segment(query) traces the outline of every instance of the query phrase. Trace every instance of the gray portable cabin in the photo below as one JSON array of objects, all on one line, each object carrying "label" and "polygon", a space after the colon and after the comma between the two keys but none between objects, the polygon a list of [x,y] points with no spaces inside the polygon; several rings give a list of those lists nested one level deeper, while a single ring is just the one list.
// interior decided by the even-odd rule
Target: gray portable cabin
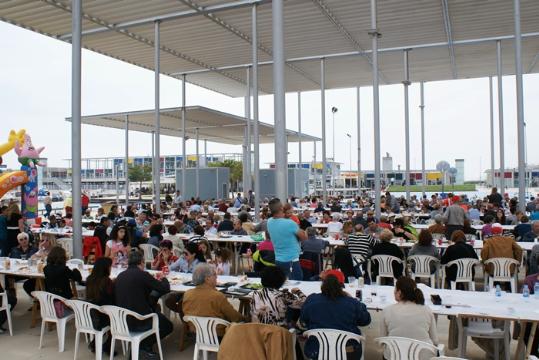
[{"label": "gray portable cabin", "polygon": [[[288,169],[288,195],[290,196],[303,197],[308,195],[309,177],[309,169]],[[271,198],[276,196],[275,173],[275,169],[260,169],[260,184],[261,198]]]},{"label": "gray portable cabin", "polygon": [[[210,167],[208,168],[199,168],[199,187],[200,199],[205,200],[210,199],[229,198],[229,179],[230,169],[226,167]],[[182,194],[184,199],[189,199],[192,197],[196,197],[196,168],[186,168],[186,180],[185,193]],[[182,189],[182,173],[183,169],[178,169],[176,172],[176,189]]]}]

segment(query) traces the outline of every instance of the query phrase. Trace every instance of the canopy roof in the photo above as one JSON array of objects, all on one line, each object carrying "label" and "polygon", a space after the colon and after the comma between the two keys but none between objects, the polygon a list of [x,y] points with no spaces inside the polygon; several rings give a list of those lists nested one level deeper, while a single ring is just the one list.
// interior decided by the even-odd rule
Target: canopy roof
[{"label": "canopy roof", "polygon": [[[83,47],[152,70],[154,65],[154,20],[161,19],[161,72],[176,77],[188,72],[187,82],[233,96],[245,95],[246,69],[237,65],[249,64],[251,60],[251,11],[248,6],[258,2],[259,50],[260,63],[272,63],[271,0],[134,0],[124,1],[94,0],[83,2]],[[501,39],[504,74],[514,74],[513,21],[513,0],[455,0],[409,1],[378,1],[378,29],[382,36],[379,41],[381,85],[403,82],[403,49],[410,49],[410,81],[429,81],[489,76],[496,73],[496,40]],[[326,57],[326,88],[352,87],[371,84],[370,45],[370,0],[287,0],[285,4],[285,54],[288,59],[285,78],[287,91],[319,90],[320,76],[319,58]],[[0,3],[0,19],[66,41],[70,40],[71,25],[70,0],[13,0]],[[524,71],[539,72],[539,0],[521,0],[522,56]],[[272,68],[270,64],[261,67],[259,85],[262,93],[272,93]]]},{"label": "canopy roof", "polygon": [[[243,145],[244,135],[243,129],[246,125],[246,118],[199,106],[187,106],[186,111],[186,136],[195,140],[196,129],[199,128],[199,139],[214,142],[235,145]],[[100,126],[109,128],[124,129],[127,115],[129,120],[129,130],[150,133],[155,130],[155,109],[149,110],[82,116],[81,122],[85,124]],[[161,135],[181,137],[181,108],[166,108],[160,110]],[[269,124],[259,122],[260,143],[274,143],[274,127]],[[312,136],[298,133],[297,131],[287,130],[287,138],[289,142],[299,142],[301,134],[301,141],[318,141],[322,139]],[[66,118],[68,122],[72,118]]]}]

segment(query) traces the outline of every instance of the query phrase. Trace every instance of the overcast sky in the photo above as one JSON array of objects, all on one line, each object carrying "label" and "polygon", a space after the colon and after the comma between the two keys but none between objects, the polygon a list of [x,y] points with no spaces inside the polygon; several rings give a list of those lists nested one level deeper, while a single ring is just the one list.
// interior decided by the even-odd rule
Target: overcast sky
[{"label": "overcast sky", "polygon": [[[0,22],[0,83],[1,95],[0,118],[0,142],[5,140],[10,129],[25,128],[31,134],[35,145],[47,147],[41,155],[48,158],[50,166],[66,166],[64,159],[70,158],[70,124],[63,120],[70,115],[70,45],[5,23]],[[456,158],[465,158],[465,180],[476,180],[490,166],[489,108],[488,78],[425,83],[426,168],[434,168],[438,161],[447,159],[453,166]],[[83,49],[82,94],[82,115],[135,110],[150,109],[154,106],[153,72],[94,53]],[[352,169],[357,169],[356,89],[339,89],[326,91],[327,116],[327,157],[333,157],[331,107],[339,108],[335,119],[335,157],[348,170],[351,159]],[[381,86],[380,94],[381,148],[383,155],[387,152],[393,156],[395,168],[405,163],[404,142],[403,85]],[[124,148],[123,131],[82,125],[82,157],[122,156]],[[515,87],[514,77],[504,77],[505,163],[508,168],[517,166]],[[187,105],[201,105],[243,116],[243,99],[234,99],[195,86],[187,85]],[[374,165],[372,113],[372,88],[361,88],[361,140],[363,169],[372,169]],[[528,143],[534,144],[534,134],[539,133],[539,75],[524,75],[524,101]],[[421,167],[419,85],[415,83],[410,88],[411,168],[417,170]],[[303,132],[317,136],[321,136],[320,91],[302,93]],[[178,80],[161,77],[161,107],[179,106],[181,99],[181,86]],[[151,135],[133,132],[130,136],[130,155],[151,155]],[[297,131],[297,94],[287,94],[287,127]],[[262,96],[260,100],[260,121],[273,123],[273,96]],[[176,138],[161,136],[161,154],[181,154],[181,141]],[[274,159],[273,145],[261,145],[261,168]],[[241,152],[241,147],[208,143],[208,152]],[[313,143],[303,145],[303,161],[311,161],[313,156]],[[499,166],[499,145],[497,126],[497,105],[495,101],[496,166]],[[289,161],[298,161],[298,144],[289,144]],[[528,163],[537,165],[539,155],[529,146]],[[4,163],[11,167],[18,166],[14,154],[4,155]],[[194,153],[194,141],[188,141],[188,153]],[[346,133],[352,134],[352,155],[350,158],[350,142]],[[321,145],[317,144],[317,159],[321,160]]]}]

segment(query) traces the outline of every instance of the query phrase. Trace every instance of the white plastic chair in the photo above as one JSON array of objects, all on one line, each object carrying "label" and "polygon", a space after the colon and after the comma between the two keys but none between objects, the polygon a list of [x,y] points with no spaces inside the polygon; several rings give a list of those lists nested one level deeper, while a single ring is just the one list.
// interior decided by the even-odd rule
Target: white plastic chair
[{"label": "white plastic chair", "polygon": [[54,304],[55,301],[59,301],[65,304],[67,299],[51,293],[43,291],[34,291],[31,295],[39,300],[41,316],[42,319],[40,341],[39,348],[42,349],[43,338],[45,331],[45,326],[47,322],[55,323],[56,325],[59,344],[59,353],[64,351],[66,323],[74,318],[74,314],[67,309],[64,317],[60,318],[57,316]]},{"label": "white plastic chair", "polygon": [[153,262],[154,258],[154,250],[156,254],[157,253],[159,252],[159,248],[150,244],[141,244],[140,243],[139,248],[143,250],[145,262],[146,264],[150,263],[151,264]]},{"label": "white plastic chair", "polygon": [[450,285],[452,290],[456,290],[456,284],[460,282],[467,283],[470,291],[475,291],[475,283],[473,277],[473,270],[474,266],[479,265],[480,261],[474,258],[462,258],[455,260],[451,261],[444,265],[444,270],[442,280],[442,288],[446,287],[445,286],[445,269],[453,265],[457,266],[457,273],[455,281],[451,281]]},{"label": "white plastic chair", "polygon": [[[407,261],[411,263],[411,278],[415,280],[417,278],[426,278],[430,279],[430,287],[436,287],[438,271],[439,262],[440,262],[438,258],[428,255],[413,255],[408,257]],[[436,268],[435,273],[431,273],[431,264],[435,262]]]},{"label": "white plastic chair", "polygon": [[[77,283],[75,285],[76,294],[73,294],[79,299],[84,299],[86,298],[85,293],[86,295],[86,287]],[[66,262],[66,264],[71,265],[72,265],[78,269],[83,266],[84,266],[84,261],[80,259],[71,259]]]},{"label": "white plastic chair", "polygon": [[13,336],[11,313],[10,306],[8,302],[7,292],[3,291],[5,292],[0,293],[1,304],[0,307],[0,312],[5,310],[8,323],[8,327],[10,335],[11,336]]},{"label": "white plastic chair", "polygon": [[66,252],[68,260],[71,257],[73,253],[73,239],[71,238],[65,237],[67,238],[60,238],[56,240],[56,245],[62,247]]},{"label": "white plastic chair", "polygon": [[183,320],[186,322],[191,322],[194,326],[196,330],[196,341],[193,359],[198,360],[199,352],[202,351],[204,360],[207,360],[208,356],[208,352],[218,352],[220,346],[217,333],[217,326],[220,325],[229,326],[230,322],[224,320],[219,318],[192,316],[184,316]]},{"label": "white plastic chair", "polygon": [[175,256],[179,258],[183,255],[183,251],[178,247],[174,246],[173,247],[172,251]]},{"label": "white plastic chair", "polygon": [[349,340],[355,340],[362,344],[362,351],[361,360],[363,360],[366,347],[365,345],[366,341],[365,337],[354,333],[332,329],[313,329],[304,332],[304,336],[309,337],[313,336],[318,340],[319,346],[319,360],[343,360],[347,359],[346,349],[346,345]]},{"label": "white plastic chair", "polygon": [[[102,311],[109,315],[111,327],[111,339],[110,360],[114,358],[115,343],[117,339],[131,344],[131,360],[139,360],[139,350],[140,342],[144,339],[155,334],[160,358],[160,360],[163,360],[162,350],[159,332],[158,316],[154,313],[146,315],[141,315],[135,312],[120,307],[108,305],[101,307]],[[152,325],[151,329],[145,331],[137,332],[128,330],[127,317],[133,317],[134,319],[141,320],[152,319]]]},{"label": "white plastic chair", "polygon": [[102,312],[101,308],[98,306],[85,301],[75,300],[67,300],[66,304],[74,311],[76,328],[74,358],[76,360],[78,353],[80,333],[89,334],[95,336],[95,356],[96,360],[102,360],[102,350],[103,338],[106,332],[110,331],[110,326],[103,327],[101,330],[95,330],[93,324],[91,313],[92,310]]},{"label": "white plastic chair", "polygon": [[429,354],[432,356],[444,356],[444,345],[442,344],[435,346],[429,343],[409,338],[392,336],[385,337],[381,337],[374,340],[384,346],[384,355],[387,360],[418,360]]},{"label": "white plastic chair", "polygon": [[[491,263],[493,272],[494,273],[490,274],[486,271],[484,271],[484,275],[485,279],[484,283],[486,284],[488,279],[490,289],[494,287],[494,282],[509,282],[511,286],[511,293],[517,293],[516,285],[517,283],[518,269],[520,262],[512,258],[493,258],[485,261],[484,263],[485,267]],[[514,271],[514,275],[511,275],[511,267]]]},{"label": "white plastic chair", "polygon": [[[468,336],[472,337],[490,339],[494,339],[494,356],[495,360],[499,360],[499,346],[503,341],[504,347],[505,359],[510,360],[510,321],[504,321],[504,328],[502,329],[493,326],[492,321],[488,319],[459,315],[457,318],[457,323],[459,331],[458,348],[460,357],[465,357],[466,353],[466,345]],[[468,325],[464,327],[462,319],[468,318]]]},{"label": "white plastic chair", "polygon": [[403,261],[396,257],[389,255],[375,255],[370,258],[368,265],[368,271],[372,280],[372,274],[371,269],[373,261],[376,261],[378,265],[378,274],[376,277],[376,283],[381,286],[381,278],[389,278],[394,279],[393,266],[392,267],[394,261],[402,265]]},{"label": "white plastic chair", "polygon": [[432,360],[468,360],[466,359],[457,357],[453,357],[440,356],[438,357],[434,357],[430,359]]}]

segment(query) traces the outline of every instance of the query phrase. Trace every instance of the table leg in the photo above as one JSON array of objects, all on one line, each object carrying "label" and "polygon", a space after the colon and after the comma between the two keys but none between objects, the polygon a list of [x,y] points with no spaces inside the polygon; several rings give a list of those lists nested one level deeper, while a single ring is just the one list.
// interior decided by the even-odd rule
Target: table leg
[{"label": "table leg", "polygon": [[527,326],[530,321],[520,321],[521,327],[517,347],[514,358],[516,360],[525,359],[531,354],[533,342],[537,328],[538,322],[531,322],[531,329],[527,344],[525,349],[525,342],[524,338]]},{"label": "table leg", "polygon": [[[31,324],[31,328],[34,328],[39,320],[40,316],[39,309],[39,302],[37,299],[33,299],[32,312]],[[44,289],[44,285],[43,280],[42,278],[36,278],[36,282],[35,291],[40,291]]]},{"label": "table leg", "polygon": [[533,321],[531,329],[530,334],[527,345],[525,358],[528,358],[531,353],[532,349],[533,343],[538,325],[538,323]]}]

